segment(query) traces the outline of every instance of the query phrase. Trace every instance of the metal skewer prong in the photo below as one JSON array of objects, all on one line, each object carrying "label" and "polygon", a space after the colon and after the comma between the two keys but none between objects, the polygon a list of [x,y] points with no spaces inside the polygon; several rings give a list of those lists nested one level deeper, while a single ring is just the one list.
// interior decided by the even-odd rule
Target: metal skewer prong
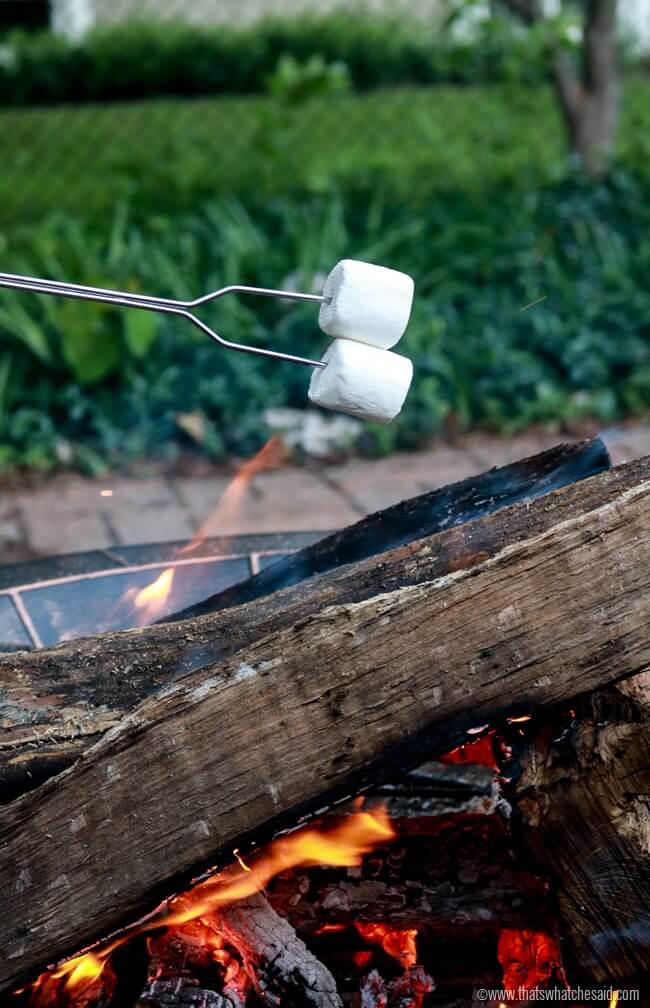
[{"label": "metal skewer prong", "polygon": [[160,298],[126,292],[0,272],[0,288],[25,291],[86,301],[102,303],[178,316],[188,320],[212,340],[225,348],[258,356],[262,356],[312,367],[326,367],[323,362],[277,351],[245,345],[224,339],[194,314],[192,310],[228,294],[235,293],[280,298],[288,300],[322,303],[327,299],[319,295],[240,285],[230,285],[188,301]]}]

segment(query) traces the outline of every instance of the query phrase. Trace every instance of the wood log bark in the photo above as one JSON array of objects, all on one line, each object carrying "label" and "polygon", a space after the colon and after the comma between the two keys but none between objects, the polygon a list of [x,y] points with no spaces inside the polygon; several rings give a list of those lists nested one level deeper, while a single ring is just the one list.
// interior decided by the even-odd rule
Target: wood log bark
[{"label": "wood log bark", "polygon": [[[532,534],[530,520],[522,522],[519,537],[510,537],[511,509],[477,522],[490,521],[498,550],[491,556],[479,553],[453,565],[462,568],[354,603],[328,605],[248,645],[231,658],[190,673],[143,702],[68,771],[4,809],[0,829],[0,884],[11,897],[11,913],[0,918],[0,992],[6,991],[46,964],[136,917],[160,897],[254,831],[257,838],[334,800],[391,777],[397,768],[421,763],[424,754],[449,750],[471,726],[566,699],[650,669],[650,479],[610,492],[616,472],[603,474],[582,485],[592,504],[570,517],[562,509],[564,490],[514,510],[535,515],[543,531]],[[445,550],[444,534],[428,543],[430,571]]]},{"label": "wood log bark", "polygon": [[323,925],[352,926],[360,922],[385,924],[400,930],[424,928],[445,938],[460,928],[465,933],[491,930],[496,934],[503,928],[551,927],[553,919],[545,881],[520,868],[514,859],[508,820],[497,811],[422,816],[417,820],[393,819],[399,839],[390,848],[378,848],[368,855],[359,871],[352,876],[327,868],[296,871],[274,878],[265,892],[272,906],[294,926],[303,938],[318,935]]},{"label": "wood log bark", "polygon": [[[562,447],[399,505],[362,522],[262,572],[259,576],[210,600],[214,613],[190,620],[118,633],[108,633],[37,652],[0,655],[0,803],[8,802],[71,765],[130,709],[171,677],[225,659],[257,639],[331,605],[362,601],[381,591],[420,582],[467,566],[477,554],[494,555],[504,541],[515,542],[534,528],[539,532],[559,518],[600,503],[643,478],[643,465],[620,470],[607,482],[602,483],[595,498],[578,483],[534,510],[511,510],[507,521],[494,515],[468,523],[467,518],[522,499],[527,500],[606,467],[609,459],[601,441]],[[445,531],[442,539],[410,541],[442,526]],[[378,550],[383,550],[380,562],[373,557]]]},{"label": "wood log bark", "polygon": [[517,782],[516,805],[523,822],[525,840],[535,854],[536,860],[557,890],[559,918],[565,942],[564,956],[568,974],[574,981],[635,985],[650,976],[650,676],[639,676],[615,688],[599,691],[577,703],[573,725],[560,731],[551,719],[542,729],[522,759],[523,771]]},{"label": "wood log bark", "polygon": [[[582,67],[578,67],[560,39],[551,44],[549,50],[551,75],[565,126],[571,152],[578,157],[583,168],[594,177],[602,174],[606,168],[614,145],[620,110],[620,75],[619,71],[617,17],[618,0],[589,0],[585,4],[581,61]],[[538,0],[505,0],[506,5],[529,26],[539,23],[546,15],[543,4]]]}]

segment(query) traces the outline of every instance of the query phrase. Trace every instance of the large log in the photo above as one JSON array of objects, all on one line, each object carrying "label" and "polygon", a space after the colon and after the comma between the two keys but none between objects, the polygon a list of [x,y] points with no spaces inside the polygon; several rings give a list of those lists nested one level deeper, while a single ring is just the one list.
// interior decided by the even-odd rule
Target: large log
[{"label": "large log", "polygon": [[[118,633],[109,633],[29,654],[21,653],[0,657],[0,803],[6,803],[71,765],[128,711],[171,676],[226,659],[255,640],[328,605],[361,601],[383,591],[436,577],[467,565],[475,554],[494,555],[504,541],[513,542],[567,515],[592,507],[644,477],[642,465],[619,470],[609,482],[602,483],[596,498],[578,482],[563,496],[546,497],[549,506],[536,504],[533,511],[513,509],[506,521],[493,515],[480,522],[460,523],[482,507],[491,513],[497,504],[536,497],[573,478],[578,479],[608,463],[605,449],[599,441],[562,447],[394,507],[326,540],[210,601],[215,614],[192,620]],[[416,544],[407,538],[445,523],[450,526],[432,550],[431,535]],[[406,542],[383,554],[379,563],[370,555],[400,537]],[[348,545],[352,556],[364,559],[342,566]],[[281,591],[269,592],[293,578],[300,582]],[[231,608],[235,603],[250,597],[248,605]],[[327,571],[317,576],[312,573],[324,567]]]},{"label": "large log", "polygon": [[[158,898],[254,832],[257,838],[334,800],[391,776],[397,767],[421,763],[424,754],[449,750],[470,726],[565,699],[650,669],[650,482],[646,462],[642,480],[610,494],[614,472],[591,478],[591,507],[571,517],[561,510],[564,491],[488,518],[500,548],[492,557],[474,553],[457,570],[356,602],[327,606],[250,644],[229,659],[185,675],[139,705],[71,769],[5,808],[0,829],[1,883],[12,909],[0,919],[0,992],[6,991],[57,957],[71,952],[146,911]],[[508,531],[521,512],[535,515],[543,529],[512,540]],[[443,551],[450,531],[430,541],[428,551]],[[561,520],[549,519],[558,503]]]},{"label": "large log", "polygon": [[564,939],[564,961],[574,984],[607,983],[621,987],[634,986],[650,977],[650,682],[648,674],[586,697],[576,704],[572,724],[556,724],[551,718],[541,727],[522,758],[522,772],[517,782],[516,807],[523,822],[526,842],[557,893],[559,922]]}]

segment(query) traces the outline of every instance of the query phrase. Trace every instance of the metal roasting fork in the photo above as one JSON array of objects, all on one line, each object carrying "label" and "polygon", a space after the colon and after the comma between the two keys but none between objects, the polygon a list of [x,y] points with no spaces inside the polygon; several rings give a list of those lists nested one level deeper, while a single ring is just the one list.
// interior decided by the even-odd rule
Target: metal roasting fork
[{"label": "metal roasting fork", "polygon": [[178,316],[188,320],[212,340],[225,348],[253,355],[266,357],[312,367],[326,367],[324,362],[264,348],[254,347],[226,340],[195,315],[192,310],[228,294],[246,294],[300,301],[323,303],[328,300],[325,296],[241,285],[230,285],[188,301],[159,298],[126,292],[5,273],[0,273],[0,288],[24,291],[80,300],[102,303]]}]

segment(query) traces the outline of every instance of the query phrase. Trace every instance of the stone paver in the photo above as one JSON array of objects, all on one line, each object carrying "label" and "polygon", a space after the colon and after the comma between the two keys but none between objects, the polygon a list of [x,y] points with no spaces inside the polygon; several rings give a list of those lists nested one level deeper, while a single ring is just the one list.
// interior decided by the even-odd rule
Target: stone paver
[{"label": "stone paver", "polygon": [[190,511],[180,499],[171,480],[157,478],[144,480],[131,479],[103,480],[102,489],[111,491],[112,496],[99,496],[100,509],[113,540],[113,544],[128,545],[157,541],[171,541],[191,538],[197,527]]},{"label": "stone paver", "polygon": [[[554,432],[541,432],[503,439],[477,433],[417,454],[398,454],[376,461],[354,460],[342,465],[314,465],[259,473],[248,486],[241,487],[221,473],[205,478],[87,479],[71,476],[54,477],[43,488],[0,496],[0,564],[51,555],[125,545],[190,539],[202,525],[208,535],[335,529],[405,498],[536,453],[563,440]],[[650,424],[637,424],[610,428],[602,434],[615,464],[650,453]]]},{"label": "stone paver", "polygon": [[[215,536],[242,533],[313,530],[338,528],[359,519],[359,513],[340,495],[318,476],[307,469],[289,468],[260,474],[247,486],[239,490],[231,485],[227,490],[223,483],[219,487],[214,480],[181,479],[177,481],[178,490],[196,521],[202,524],[207,535]],[[213,519],[205,523],[211,514]]]},{"label": "stone paver", "polygon": [[60,513],[55,517],[47,509],[40,506],[36,501],[25,513],[25,523],[27,534],[27,543],[32,555],[43,556],[103,548],[111,545],[111,538],[100,516],[94,513],[84,514],[68,514]]},{"label": "stone paver", "polygon": [[380,461],[353,460],[341,466],[329,467],[324,471],[331,486],[340,488],[360,513],[369,514],[447,483],[457,481],[484,469],[469,453],[459,452],[446,448],[414,454],[399,454]]},{"label": "stone paver", "polygon": [[636,428],[618,428],[607,431],[602,435],[607,446],[614,465],[616,465],[650,454],[650,425]]}]

